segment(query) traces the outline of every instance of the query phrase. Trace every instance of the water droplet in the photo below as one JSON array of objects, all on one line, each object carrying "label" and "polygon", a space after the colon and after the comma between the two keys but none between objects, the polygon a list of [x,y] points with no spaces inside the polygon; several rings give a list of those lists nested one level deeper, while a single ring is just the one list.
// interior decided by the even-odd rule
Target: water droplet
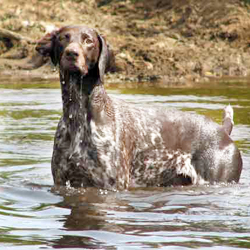
[{"label": "water droplet", "polygon": [[61,82],[63,86],[65,83],[65,81],[63,80]]},{"label": "water droplet", "polygon": [[70,181],[67,181],[66,183],[66,187],[69,188],[70,188]]}]

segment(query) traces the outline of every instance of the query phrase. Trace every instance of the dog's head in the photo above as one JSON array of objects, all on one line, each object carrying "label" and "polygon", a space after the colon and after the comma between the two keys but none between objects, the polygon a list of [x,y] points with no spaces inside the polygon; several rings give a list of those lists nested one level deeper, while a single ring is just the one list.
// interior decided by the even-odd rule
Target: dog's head
[{"label": "dog's head", "polygon": [[78,73],[82,76],[87,76],[91,70],[97,68],[101,80],[103,83],[104,74],[107,70],[109,66],[110,60],[110,52],[104,38],[100,35],[94,30],[90,28],[83,26],[66,26],[62,28],[57,29],[52,32],[45,35],[42,39],[38,41],[36,49],[41,55],[50,57],[54,65],[59,64],[60,70],[65,72],[66,71],[73,73]]}]

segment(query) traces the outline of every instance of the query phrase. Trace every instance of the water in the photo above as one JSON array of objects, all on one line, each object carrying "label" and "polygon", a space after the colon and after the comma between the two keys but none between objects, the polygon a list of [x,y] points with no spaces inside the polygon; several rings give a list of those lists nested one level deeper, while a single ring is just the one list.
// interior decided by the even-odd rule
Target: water
[{"label": "water", "polygon": [[127,90],[123,89],[110,89],[110,94],[121,98],[139,105],[148,105],[165,106],[208,115],[220,123],[223,109],[229,102],[234,108],[235,114],[235,125],[232,136],[242,152],[244,165],[240,184],[193,187],[135,189],[130,191],[114,192],[90,188],[77,190],[64,188],[54,189],[50,168],[50,162],[52,150],[54,133],[61,113],[61,98],[58,84],[50,83],[17,83],[3,80],[0,85],[0,249],[72,249],[76,248],[87,249],[221,249],[250,249],[250,97],[249,84],[225,84],[205,86],[193,89],[146,89],[140,88]]}]

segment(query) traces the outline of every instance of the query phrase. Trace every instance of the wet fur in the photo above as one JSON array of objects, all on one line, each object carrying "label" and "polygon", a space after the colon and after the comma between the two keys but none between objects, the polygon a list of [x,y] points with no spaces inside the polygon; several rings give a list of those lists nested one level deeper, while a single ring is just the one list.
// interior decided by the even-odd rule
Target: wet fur
[{"label": "wet fur", "polygon": [[[115,98],[108,96],[104,88],[104,74],[108,67],[110,54],[109,49],[104,39],[87,27],[77,26],[69,26],[45,36],[37,45],[37,50],[44,55],[50,55],[55,63],[59,63],[63,105],[63,114],[58,126],[55,137],[52,161],[52,171],[55,184],[64,185],[68,183],[74,187],[84,187],[93,186],[108,189],[125,189],[132,187],[183,185],[219,182],[238,182],[241,174],[242,162],[240,153],[229,136],[234,121],[227,119],[226,125],[220,126],[206,117],[174,110],[159,108],[139,108]],[[80,32],[90,32],[99,43],[99,52],[98,61],[89,69],[87,75],[77,72],[63,69],[61,58],[70,44],[79,40]],[[65,47],[59,45],[57,39],[65,30],[71,34],[73,38]],[[87,51],[82,44],[83,48],[83,55]]]}]

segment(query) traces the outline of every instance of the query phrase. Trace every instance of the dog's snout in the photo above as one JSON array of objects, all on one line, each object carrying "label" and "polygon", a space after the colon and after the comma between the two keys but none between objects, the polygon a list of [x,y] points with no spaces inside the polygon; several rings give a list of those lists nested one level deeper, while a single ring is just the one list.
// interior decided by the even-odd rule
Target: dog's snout
[{"label": "dog's snout", "polygon": [[60,65],[64,70],[69,70],[73,72],[79,72],[84,75],[86,75],[88,71],[88,67],[86,63],[86,55],[84,52],[84,50],[80,44],[76,42],[72,42],[67,45],[63,53],[61,58]]},{"label": "dog's snout", "polygon": [[79,56],[79,52],[75,49],[68,49],[66,52],[66,56],[69,58],[75,59]]},{"label": "dog's snout", "polygon": [[78,44],[73,44],[75,43],[71,44],[66,48],[65,53],[66,57],[72,59],[77,59],[79,56],[79,52],[80,48],[79,48]]}]

